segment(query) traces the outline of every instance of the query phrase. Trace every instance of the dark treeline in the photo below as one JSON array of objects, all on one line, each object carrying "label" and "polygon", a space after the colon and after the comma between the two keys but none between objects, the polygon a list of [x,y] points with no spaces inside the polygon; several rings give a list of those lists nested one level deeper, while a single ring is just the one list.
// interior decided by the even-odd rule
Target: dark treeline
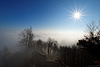
[{"label": "dark treeline", "polygon": [[87,25],[87,27],[88,35],[85,35],[83,39],[79,40],[77,44],[82,50],[87,51],[89,55],[92,59],[93,62],[99,66],[100,66],[100,53],[99,55],[100,51],[100,23],[97,25],[93,20],[93,22]]},{"label": "dark treeline", "polygon": [[100,63],[100,54],[99,56],[100,50],[100,30],[99,25],[95,25],[93,21],[91,24],[87,25],[88,29],[88,35],[85,35],[83,39],[79,40],[78,41],[76,45],[70,46],[60,46],[63,44],[60,44],[55,40],[51,38],[47,38],[49,39],[46,41],[40,40],[42,39],[36,40],[34,40],[35,36],[33,33],[31,26],[30,28],[28,28],[24,29],[19,35],[19,40],[18,42],[21,47],[24,48],[20,53],[16,53],[11,55],[8,51],[10,51],[6,48],[5,48],[3,53],[2,54],[0,58],[2,58],[2,61],[0,61],[0,65],[3,67],[90,67],[92,66],[97,67],[97,66],[99,67]]},{"label": "dark treeline", "polygon": [[[28,59],[31,59],[32,61],[31,57],[32,59],[32,54],[34,54],[36,52],[41,53],[39,54],[45,55],[48,61],[52,61],[63,65],[66,66],[66,65],[70,67],[85,67],[91,64],[92,64],[91,58],[90,57],[87,52],[80,50],[81,49],[77,46],[73,45],[72,47],[64,46],[59,46],[58,42],[56,40],[49,38],[47,38],[49,39],[45,42],[40,39],[38,40],[34,40],[34,36],[32,32],[32,28],[28,28],[26,29],[22,32],[20,34],[21,38],[20,38],[19,42],[21,46],[26,48],[27,49],[26,52],[28,56]],[[33,56],[33,60],[34,60],[33,63],[31,62],[33,65],[34,63],[36,60],[35,61]],[[43,63],[45,62],[40,62],[42,63]],[[35,62],[38,63],[39,63],[39,62]],[[43,60],[42,58],[41,60]]]}]

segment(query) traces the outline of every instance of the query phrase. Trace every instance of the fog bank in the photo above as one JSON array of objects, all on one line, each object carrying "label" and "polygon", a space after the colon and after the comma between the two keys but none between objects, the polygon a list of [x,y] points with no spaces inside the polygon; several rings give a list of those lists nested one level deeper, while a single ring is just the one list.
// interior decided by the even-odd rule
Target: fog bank
[{"label": "fog bank", "polygon": [[[54,39],[58,41],[59,44],[60,42],[60,45],[65,46],[63,45],[68,45],[69,46],[75,44],[78,40],[82,38],[84,34],[84,32],[80,31],[58,31],[44,30],[33,30],[33,32],[35,36],[34,40],[35,38],[35,40],[42,39],[43,41],[47,41],[47,40],[49,37]],[[0,32],[1,33],[0,38],[0,50],[2,50],[4,46],[6,46],[14,51],[18,50],[19,49],[18,46],[18,34],[22,31],[20,30],[4,30]]]}]

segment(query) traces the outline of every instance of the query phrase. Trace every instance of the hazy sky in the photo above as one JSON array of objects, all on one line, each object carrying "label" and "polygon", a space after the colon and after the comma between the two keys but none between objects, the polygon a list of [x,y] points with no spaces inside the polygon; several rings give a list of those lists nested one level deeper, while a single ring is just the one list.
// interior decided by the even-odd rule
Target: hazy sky
[{"label": "hazy sky", "polygon": [[[51,35],[49,36],[50,33],[54,33],[53,34],[55,33],[55,36],[56,39],[58,39],[58,37],[62,39],[66,36],[66,38],[72,38],[72,36],[76,36],[76,38],[82,36],[82,34],[81,32],[85,30],[86,24],[92,21],[93,20],[97,22],[100,20],[100,0],[0,0],[0,35],[0,42],[5,42],[4,41],[5,39],[9,39],[6,41],[14,40],[13,38],[17,39],[14,36],[16,35],[16,31],[19,31],[30,26],[32,26],[33,30],[35,30],[42,31],[44,36],[47,36],[44,34],[48,34],[45,32],[49,31],[50,32],[48,35],[48,37],[52,37],[54,36],[54,35]],[[82,11],[81,13],[86,16],[82,16],[81,19],[81,21],[73,21],[75,20],[70,18],[72,14],[69,12],[73,12],[73,9],[75,12],[75,7],[78,10]],[[70,30],[70,33],[64,33],[63,35],[59,33],[60,32],[69,32]],[[36,32],[39,36],[43,36],[42,35]],[[75,35],[74,34],[74,33],[76,34],[77,32],[77,36]],[[56,36],[56,34],[57,34],[59,35]],[[58,32],[55,31],[60,31]],[[44,31],[45,29],[46,31]],[[71,35],[69,34],[73,34]],[[9,33],[11,34],[8,34]],[[70,37],[67,37],[68,36]],[[3,38],[3,41],[2,40]],[[0,44],[1,45],[2,43]]]}]

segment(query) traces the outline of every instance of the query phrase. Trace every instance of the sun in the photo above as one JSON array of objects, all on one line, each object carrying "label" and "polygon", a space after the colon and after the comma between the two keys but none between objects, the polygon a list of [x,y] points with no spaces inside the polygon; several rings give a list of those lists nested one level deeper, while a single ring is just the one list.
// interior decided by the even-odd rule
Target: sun
[{"label": "sun", "polygon": [[74,14],[74,18],[77,19],[79,19],[81,15],[79,12],[75,12]]},{"label": "sun", "polygon": [[81,21],[83,15],[81,11],[77,10],[74,10],[72,13],[72,18],[76,21]]},{"label": "sun", "polygon": [[85,16],[85,13],[84,15],[83,10],[77,9],[76,8],[71,11],[67,11],[71,13],[70,18],[75,21],[82,21],[83,16]]}]

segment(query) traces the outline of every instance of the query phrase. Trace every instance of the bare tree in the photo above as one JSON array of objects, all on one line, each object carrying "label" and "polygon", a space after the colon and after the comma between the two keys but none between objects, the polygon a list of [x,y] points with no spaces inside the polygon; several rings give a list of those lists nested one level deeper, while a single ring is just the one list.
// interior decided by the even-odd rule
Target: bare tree
[{"label": "bare tree", "polygon": [[97,36],[97,32],[99,32],[100,31],[99,27],[100,29],[100,24],[99,24],[94,21],[90,22],[92,23],[87,24],[87,32],[89,36],[85,35],[86,38],[91,38]]},{"label": "bare tree", "polygon": [[43,47],[43,42],[40,38],[38,41],[37,39],[37,46],[36,44],[37,50],[41,52]]},{"label": "bare tree", "polygon": [[49,59],[52,58],[53,58],[57,57],[58,51],[58,42],[53,39],[49,38],[48,37],[47,46],[47,55]]},{"label": "bare tree", "polygon": [[33,32],[31,27],[29,28],[24,29],[20,34],[19,32],[19,43],[22,47],[31,48],[32,48],[34,36]]},{"label": "bare tree", "polygon": [[18,41],[20,45],[21,46],[25,48],[26,49],[25,54],[26,52],[26,62],[31,60],[32,56],[32,51],[33,43],[34,35],[31,27],[29,28],[24,29],[20,34],[19,32],[19,41]]}]

